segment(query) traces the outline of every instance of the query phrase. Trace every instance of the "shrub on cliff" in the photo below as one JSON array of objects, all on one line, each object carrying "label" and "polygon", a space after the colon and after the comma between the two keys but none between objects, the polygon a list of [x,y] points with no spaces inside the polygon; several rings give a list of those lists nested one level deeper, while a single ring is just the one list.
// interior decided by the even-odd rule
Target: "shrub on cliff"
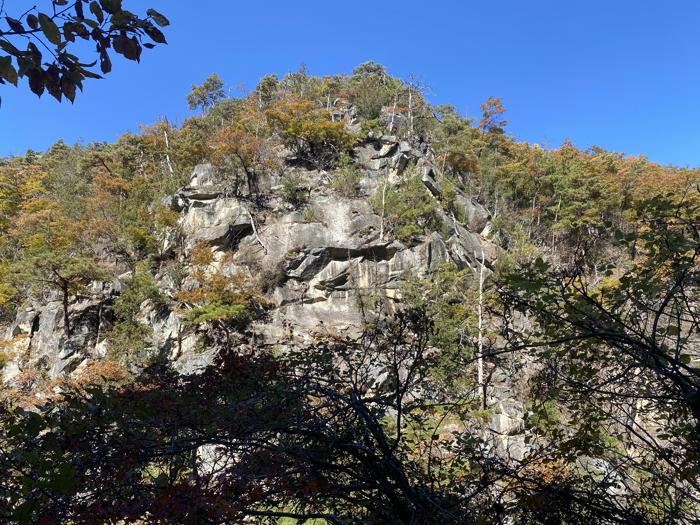
[{"label": "shrub on cliff", "polygon": [[293,97],[286,97],[277,102],[274,106],[267,111],[267,117],[272,127],[276,130],[283,142],[299,159],[310,163],[318,169],[328,169],[334,165],[341,154],[348,151],[354,143],[354,137],[345,127],[344,122],[336,122],[332,120],[328,111],[324,109],[319,109],[313,102]]},{"label": "shrub on cliff", "polygon": [[405,244],[412,245],[416,244],[420,236],[430,232],[440,230],[441,222],[438,212],[438,203],[426,189],[420,176],[410,175],[397,187],[379,188],[373,199],[373,206],[376,213],[383,217],[396,238]]}]

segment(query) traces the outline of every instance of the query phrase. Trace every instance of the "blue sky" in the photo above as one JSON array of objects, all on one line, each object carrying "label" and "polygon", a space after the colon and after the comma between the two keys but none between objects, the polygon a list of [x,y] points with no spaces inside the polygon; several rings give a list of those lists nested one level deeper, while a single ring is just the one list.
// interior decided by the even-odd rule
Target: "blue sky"
[{"label": "blue sky", "polygon": [[[57,103],[46,95],[40,101],[25,89],[0,86],[0,155],[17,154],[29,148],[42,150],[61,137],[65,142],[107,140],[164,116],[177,121],[189,115],[184,98],[192,83],[200,83],[210,72],[218,72],[230,86],[241,84],[250,90],[265,73],[283,74],[296,69],[302,61],[314,75],[347,72],[365,60],[378,61],[399,77],[414,74],[430,86],[433,103],[453,103],[460,111],[476,116],[480,103],[490,95],[501,96],[508,111],[509,131],[520,139],[555,147],[567,138],[582,148],[595,145],[632,154],[643,153],[656,162],[700,167],[700,3],[696,0],[489,0],[375,1],[333,2],[312,0],[243,2],[219,0],[178,1],[156,0],[124,0],[124,5],[140,12],[152,6],[170,17],[172,24],[166,34],[170,44],[145,53],[140,65],[116,59],[114,71],[105,80],[90,81],[74,105]],[[8,12],[19,2],[9,1]]]}]

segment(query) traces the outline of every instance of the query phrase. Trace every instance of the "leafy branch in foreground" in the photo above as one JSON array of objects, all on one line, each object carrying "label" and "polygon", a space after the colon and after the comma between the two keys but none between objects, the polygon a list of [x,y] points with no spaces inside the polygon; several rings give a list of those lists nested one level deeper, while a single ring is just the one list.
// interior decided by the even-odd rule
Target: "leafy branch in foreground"
[{"label": "leafy branch in foreground", "polygon": [[[166,44],[166,39],[160,28],[170,25],[168,19],[153,9],[147,9],[145,15],[138,15],[124,8],[121,0],[102,0],[98,1],[78,0],[45,0],[18,15],[9,16],[2,3],[0,15],[4,19],[5,27],[0,26],[0,83],[18,85],[19,79],[27,77],[32,92],[40,96],[46,91],[60,103],[63,97],[73,102],[76,95],[76,88],[82,91],[85,78],[101,78],[100,74],[93,70],[98,61],[101,74],[108,74],[112,68],[110,50],[129,60],[139,61],[144,47],[150,49],[159,44]],[[91,62],[74,54],[74,48],[80,48],[79,40],[95,43],[96,60]]]}]

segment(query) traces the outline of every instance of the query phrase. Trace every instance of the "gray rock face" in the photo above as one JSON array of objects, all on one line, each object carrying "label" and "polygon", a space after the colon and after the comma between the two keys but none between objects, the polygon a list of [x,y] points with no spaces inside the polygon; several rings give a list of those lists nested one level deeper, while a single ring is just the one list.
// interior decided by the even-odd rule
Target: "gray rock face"
[{"label": "gray rock face", "polygon": [[71,333],[69,337],[65,331],[63,307],[61,301],[50,301],[44,304],[38,304],[20,310],[14,323],[7,331],[4,341],[9,342],[10,352],[15,358],[11,366],[3,369],[4,379],[8,382],[25,368],[36,368],[43,369],[49,377],[56,377],[60,375],[70,373],[89,360],[100,357],[97,343],[101,321],[106,310],[106,300],[101,295],[99,299],[85,299],[71,302]]},{"label": "gray rock face", "polygon": [[190,188],[197,188],[215,183],[216,179],[216,173],[214,167],[210,164],[200,164],[194,168],[190,183]]},{"label": "gray rock face", "polygon": [[[392,136],[378,136],[354,148],[355,161],[363,174],[358,198],[343,198],[328,185],[333,174],[293,168],[309,190],[311,217],[301,209],[294,209],[282,200],[278,191],[287,173],[274,173],[259,183],[266,204],[262,206],[249,199],[231,197],[212,166],[204,164],[194,169],[190,183],[164,202],[180,214],[178,225],[167,236],[164,252],[184,266],[184,283],[197,284],[186,274],[192,269],[187,256],[198,243],[209,243],[213,257],[212,266],[227,276],[241,275],[250,283],[259,282],[266,272],[273,274],[265,291],[272,306],[267,317],[249,327],[256,344],[274,347],[309,341],[317,335],[356,336],[364,324],[363,305],[381,296],[388,308],[400,308],[403,282],[408,274],[426,276],[443,262],[451,262],[461,269],[479,270],[483,261],[489,274],[500,253],[499,247],[487,239],[491,219],[489,212],[458,189],[455,199],[463,222],[441,210],[442,225],[439,232],[427,231],[418,244],[408,247],[392,237],[385,220],[375,212],[369,198],[388,185],[399,185],[408,172],[421,177],[426,191],[438,201],[443,197],[443,186],[434,163],[434,156],[427,144],[404,141]],[[2,371],[2,379],[9,383],[25,369],[40,369],[50,377],[71,374],[93,360],[104,358],[109,349],[110,307],[131,279],[131,273],[123,273],[107,285],[95,284],[88,297],[73,298],[70,305],[71,337],[65,334],[62,303],[54,296],[19,309],[13,324],[4,331],[4,339],[14,358]],[[148,300],[142,304],[136,320],[152,328],[147,351],[170,360],[181,374],[195,374],[215,362],[217,347],[203,347],[201,333],[187,324],[177,306],[155,308]],[[493,374],[487,402],[493,413],[488,424],[497,450],[518,460],[527,453],[523,430],[524,407],[517,400],[523,373],[498,369]],[[154,276],[163,295],[172,297],[177,288],[175,276],[164,271]],[[406,124],[403,115],[394,115],[395,130]],[[344,114],[337,116],[352,125],[353,115]],[[281,161],[291,154],[280,149]]]},{"label": "gray rock face", "polygon": [[197,242],[208,242],[214,245],[224,247],[252,231],[251,217],[247,208],[236,199],[228,198],[216,198],[212,200],[191,200],[183,210],[183,215],[180,221],[180,226],[185,237],[187,247],[192,248]]},{"label": "gray rock face", "polygon": [[435,197],[439,197],[442,193],[442,188],[435,178],[435,176],[432,170],[424,168],[424,172],[422,176],[422,180],[426,187]]},{"label": "gray rock face", "polygon": [[[498,256],[498,248],[479,234],[488,223],[489,213],[459,191],[456,199],[468,219],[463,225],[444,215],[442,233],[427,231],[419,245],[408,247],[392,238],[382,217],[375,213],[369,198],[385,184],[399,184],[407,171],[421,175],[426,191],[439,201],[442,191],[432,152],[426,143],[404,141],[394,136],[376,136],[354,148],[355,161],[362,170],[361,195],[353,199],[343,198],[329,187],[330,173],[293,168],[308,187],[313,218],[283,202],[274,190],[288,173],[276,173],[259,182],[267,204],[261,207],[249,199],[231,197],[213,166],[206,164],[195,167],[189,184],[164,202],[180,213],[178,225],[167,237],[165,253],[174,258],[176,253],[185,253],[183,264],[188,272],[187,254],[199,243],[210,244],[215,265],[225,276],[242,275],[253,283],[266,271],[280,269],[267,295],[274,306],[266,320],[251,327],[257,342],[266,345],[284,344],[291,337],[305,340],[318,333],[357,334],[363,324],[362,303],[366,297],[384,296],[392,304],[401,302],[402,281],[408,273],[424,276],[442,262],[452,262],[461,268],[477,268],[482,260],[490,267]],[[90,298],[73,299],[70,306],[72,336],[65,335],[62,305],[57,298],[21,309],[4,337],[16,344],[18,358],[4,372],[7,381],[25,366],[40,366],[51,376],[69,373],[92,359],[101,359],[109,348],[110,305],[122,291],[131,274],[123,274],[107,287],[97,285]],[[198,347],[199,334],[186,324],[175,306],[158,310],[144,302],[137,320],[154,329],[150,349],[170,359],[183,374],[195,372],[213,361],[215,350]],[[172,276],[165,273],[154,276],[164,295],[172,295],[176,287]],[[281,165],[285,165],[287,153],[280,149]],[[400,127],[402,117],[395,115],[395,124]],[[352,115],[340,116],[351,123]]]},{"label": "gray rock face", "polygon": [[483,206],[463,195],[457,194],[455,198],[456,203],[465,213],[468,227],[473,231],[482,234],[489,223],[492,215]]},{"label": "gray rock face", "polygon": [[5,336],[6,340],[21,334],[28,334],[36,332],[35,325],[35,321],[38,321],[38,313],[32,306],[20,309],[17,313],[14,324]]}]

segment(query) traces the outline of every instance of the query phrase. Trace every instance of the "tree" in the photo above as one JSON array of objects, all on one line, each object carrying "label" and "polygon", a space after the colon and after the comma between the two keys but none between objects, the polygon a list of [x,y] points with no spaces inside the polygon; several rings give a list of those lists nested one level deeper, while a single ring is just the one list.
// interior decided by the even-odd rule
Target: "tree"
[{"label": "tree", "polygon": [[280,86],[286,94],[296,98],[312,101],[320,102],[319,98],[322,91],[322,80],[318,77],[310,75],[304,63],[302,63],[297,71],[287,74],[280,83]]},{"label": "tree", "polygon": [[[219,100],[179,128],[164,121],[108,144],[71,147],[59,142],[47,153],[0,160],[0,314],[7,323],[23,303],[63,300],[66,334],[76,331],[70,308],[91,293],[91,283],[119,274],[119,284],[102,297],[98,340],[109,348],[106,359],[49,381],[30,347],[0,343],[0,366],[7,355],[24,370],[0,391],[0,522],[11,524],[92,523],[270,523],[389,524],[662,525],[700,522],[699,231],[698,171],[670,168],[594,148],[583,151],[568,142],[554,151],[515,141],[502,132],[501,108],[494,98],[487,106],[481,128],[449,107],[431,108],[413,85],[383,78],[396,88],[394,111],[413,112],[413,138],[432,130],[435,161],[428,143],[420,165],[435,162],[442,190],[437,200],[410,168],[397,184],[379,181],[373,204],[382,218],[379,240],[383,243],[385,225],[406,244],[416,244],[432,231],[448,232],[443,219],[458,220],[464,192],[492,208],[493,239],[505,248],[492,268],[474,236],[467,269],[434,260],[416,276],[398,277],[421,250],[378,263],[386,298],[357,283],[363,320],[351,339],[325,327],[303,338],[272,331],[278,345],[258,344],[268,302],[262,295],[286,282],[290,253],[255,279],[236,264],[255,265],[243,252],[215,250],[204,243],[186,251],[176,226],[188,192],[172,199],[196,162],[209,158],[222,173],[254,179],[288,162],[332,167],[329,184],[338,194],[355,199],[362,176],[353,161],[353,138],[335,112],[354,109],[347,99],[362,79],[383,77],[382,68],[369,64],[349,76],[319,79],[302,70],[280,81],[269,76],[247,97]],[[173,371],[167,359],[133,359],[152,346],[153,329],[141,317],[147,312],[163,323],[186,359],[204,346],[216,362],[194,374]],[[299,208],[308,202],[312,177],[294,168],[281,176],[280,197]],[[409,118],[392,129],[410,134]],[[132,378],[113,361],[129,362]],[[302,217],[314,220],[312,207]]]},{"label": "tree", "polygon": [[339,158],[337,167],[333,174],[329,185],[342,196],[346,198],[356,198],[360,193],[361,189],[362,173],[357,166],[351,157],[343,153]]},{"label": "tree", "polygon": [[[644,507],[650,521],[688,523],[700,519],[700,440],[700,370],[697,366],[700,317],[697,300],[700,280],[700,192],[692,187],[678,195],[658,196],[637,204],[638,227],[635,233],[615,232],[620,247],[634,256],[634,260],[607,266],[604,279],[591,281],[581,252],[577,253],[577,264],[558,269],[540,259],[509,276],[503,286],[503,303],[528,316],[536,325],[530,333],[515,329],[511,317],[507,317],[509,351],[527,349],[538,358],[541,369],[534,381],[536,404],[557,407],[561,414],[557,419],[568,423],[546,428],[547,456],[574,475],[574,463],[584,456],[605,466],[607,484],[594,487],[601,498],[606,492],[611,506],[637,512]],[[621,490],[614,498],[610,493],[611,486]]]},{"label": "tree", "polygon": [[489,96],[486,102],[481,105],[482,117],[479,123],[479,128],[488,133],[502,134],[508,122],[502,118],[506,111],[503,105],[502,100],[498,97]]},{"label": "tree", "polygon": [[119,263],[126,263],[132,271],[138,262],[157,252],[162,246],[164,224],[159,224],[163,219],[171,226],[175,226],[175,218],[162,205],[151,202],[154,192],[152,186],[142,178],[138,176],[130,180],[103,172],[97,172],[90,186],[90,194],[86,201],[85,212],[81,218],[81,224],[84,228],[83,235],[86,241],[94,243],[105,243],[105,255],[112,255]]},{"label": "tree", "polygon": [[376,119],[380,117],[382,108],[390,102],[393,94],[396,92],[398,87],[391,77],[387,73],[385,68],[379,64],[372,62],[365,62],[354,69],[353,74],[350,78],[351,89],[350,93],[353,104],[357,107],[358,112],[360,116],[368,120]]},{"label": "tree", "polygon": [[[121,0],[103,0],[90,2],[86,0],[46,0],[13,17],[8,15],[3,4],[0,13],[4,18],[8,29],[0,29],[0,84],[10,83],[17,86],[19,79],[27,77],[31,91],[40,96],[46,91],[59,102],[64,97],[73,103],[76,93],[76,88],[82,90],[85,78],[102,78],[92,69],[98,61],[91,62],[72,53],[82,49],[77,39],[94,43],[102,74],[108,74],[112,68],[110,50],[130,60],[139,61],[143,47],[152,48],[157,44],[166,44],[165,37],[159,28],[169,25],[168,19],[153,9],[147,9],[145,16],[139,16],[123,8]],[[19,46],[25,44],[27,49],[21,50]],[[48,51],[48,59],[41,53]]]},{"label": "tree", "polygon": [[[474,356],[484,345],[479,346],[479,335],[483,336],[479,329],[479,284],[483,283],[483,274],[477,274],[471,269],[460,270],[452,263],[445,262],[434,266],[426,277],[410,276],[405,281],[401,289],[402,300],[409,308],[423,309],[433,324],[429,343],[439,354],[432,374],[438,374],[443,378],[450,378],[449,387],[453,394],[482,384],[480,377],[477,373],[477,383],[473,381],[474,370],[470,367]],[[483,296],[483,284],[481,290]]]},{"label": "tree", "polygon": [[192,85],[192,90],[187,96],[188,106],[190,110],[199,109],[204,112],[211,108],[218,102],[226,98],[224,90],[224,84],[219,75],[215,73],[208,76],[200,86]]},{"label": "tree", "polygon": [[478,516],[488,517],[488,510],[478,508],[479,487],[468,488],[460,482],[444,485],[452,456],[440,453],[442,428],[429,425],[424,416],[440,407],[423,395],[425,374],[432,362],[428,348],[429,321],[420,314],[406,313],[397,322],[370,328],[359,341],[320,340],[313,351],[294,352],[286,357],[231,349],[221,353],[216,364],[199,374],[179,375],[166,367],[153,366],[131,386],[118,380],[100,379],[94,384],[62,385],[62,403],[55,399],[34,410],[0,410],[0,462],[5,476],[0,480],[0,516],[9,523],[38,523],[50,519],[75,522],[144,521],[151,523],[214,523],[287,518],[302,520],[323,519],[330,523],[469,524]]},{"label": "tree", "polygon": [[263,175],[276,171],[279,167],[279,159],[275,154],[269,137],[270,131],[267,121],[264,117],[264,108],[267,100],[262,91],[256,91],[253,95],[239,102],[235,116],[214,132],[210,142],[210,157],[214,163],[227,178],[232,179],[232,189],[234,194],[238,194],[240,187],[240,171],[244,173],[250,197],[259,198],[258,182]]},{"label": "tree", "polygon": [[143,263],[133,269],[129,279],[110,309],[110,314],[114,316],[113,324],[106,333],[105,337],[108,343],[108,358],[114,361],[132,365],[141,364],[145,361],[145,351],[154,332],[151,326],[139,320],[139,316],[142,306],[147,302],[155,309],[161,308],[167,305],[167,298],[158,287],[153,277]]},{"label": "tree", "polygon": [[267,111],[267,116],[272,127],[277,130],[285,144],[302,160],[310,163],[318,169],[326,169],[332,167],[341,155],[349,150],[355,142],[353,135],[345,129],[345,123],[332,121],[327,110],[318,108],[313,102],[297,98],[293,96],[287,96],[279,101]]},{"label": "tree", "polygon": [[61,297],[66,335],[70,337],[72,333],[69,311],[70,298],[78,292],[84,290],[89,283],[96,280],[107,280],[108,272],[100,266],[94,254],[81,244],[79,225],[61,213],[56,203],[43,197],[38,197],[25,202],[13,228],[12,234],[21,250],[20,255],[12,265],[13,276],[18,286],[29,287],[35,292],[40,292],[46,289],[60,291]]},{"label": "tree", "polygon": [[233,344],[234,335],[243,332],[251,322],[263,317],[268,304],[255,287],[250,285],[242,274],[228,275],[214,260],[211,246],[206,243],[199,243],[191,253],[193,265],[192,271],[188,278],[188,286],[175,294],[175,299],[180,303],[183,316],[189,325],[195,327],[211,327],[215,337],[210,339],[209,343],[214,343],[217,337],[226,346]]},{"label": "tree", "polygon": [[280,82],[276,75],[265,75],[258,83],[254,91],[254,95],[257,100],[259,109],[261,111],[265,108],[277,97],[280,86]]},{"label": "tree", "polygon": [[471,176],[479,172],[478,160],[474,146],[475,131],[472,127],[474,119],[462,118],[454,107],[445,105],[435,108],[438,122],[432,132],[433,143],[436,150],[438,163],[442,172],[459,177],[462,183],[471,189]]},{"label": "tree", "polygon": [[399,186],[380,191],[375,194],[373,205],[376,213],[386,218],[389,228],[397,239],[410,245],[415,245],[421,235],[440,230],[441,219],[438,213],[438,202],[425,187],[420,176],[410,172]]}]

